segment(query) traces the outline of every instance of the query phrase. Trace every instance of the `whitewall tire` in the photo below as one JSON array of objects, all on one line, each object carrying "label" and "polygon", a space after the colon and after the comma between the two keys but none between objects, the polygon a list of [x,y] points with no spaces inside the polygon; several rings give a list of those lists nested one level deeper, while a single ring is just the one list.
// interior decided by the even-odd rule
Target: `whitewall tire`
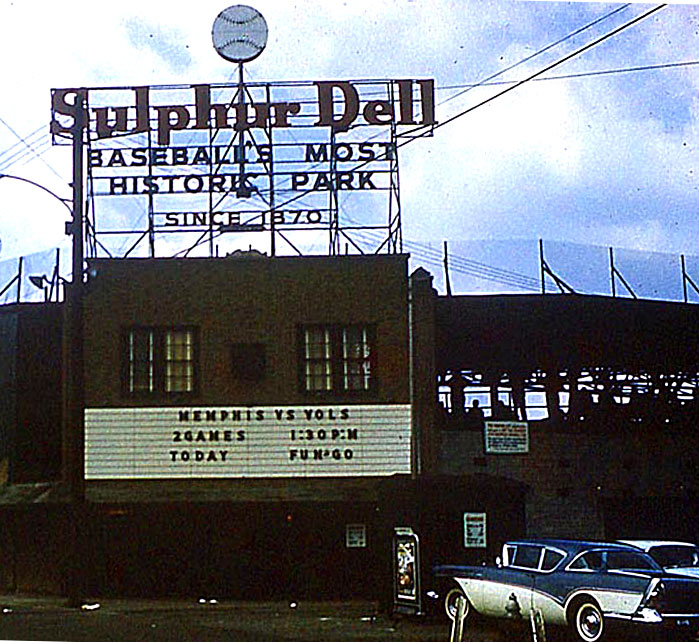
[{"label": "whitewall tire", "polygon": [[471,605],[461,589],[457,587],[454,587],[447,592],[444,599],[444,605],[447,616],[452,620],[456,619],[457,607],[457,600],[460,596],[464,600],[465,604],[464,613],[464,617],[468,616],[471,609]]},{"label": "whitewall tire", "polygon": [[605,625],[604,616],[600,608],[595,601],[589,599],[579,601],[572,612],[573,618],[571,624],[572,629],[576,640],[582,642],[599,642],[604,639],[605,633]]}]

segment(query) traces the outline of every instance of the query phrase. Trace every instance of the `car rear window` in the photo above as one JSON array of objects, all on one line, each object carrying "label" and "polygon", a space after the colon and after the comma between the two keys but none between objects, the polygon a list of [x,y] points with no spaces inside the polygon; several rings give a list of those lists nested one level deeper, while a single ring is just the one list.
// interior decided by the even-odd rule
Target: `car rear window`
[{"label": "car rear window", "polygon": [[652,561],[646,555],[632,551],[609,551],[607,555],[607,570],[655,570],[655,566]]}]

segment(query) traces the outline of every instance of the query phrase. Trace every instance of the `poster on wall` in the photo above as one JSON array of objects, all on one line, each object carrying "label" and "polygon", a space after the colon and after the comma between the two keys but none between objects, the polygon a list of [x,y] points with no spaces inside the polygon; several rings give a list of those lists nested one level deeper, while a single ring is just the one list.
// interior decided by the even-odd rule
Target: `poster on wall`
[{"label": "poster on wall", "polygon": [[464,515],[464,547],[469,548],[486,548],[487,544],[486,529],[486,513],[476,513],[466,512]]},{"label": "poster on wall", "polygon": [[395,612],[412,613],[419,613],[421,609],[420,578],[420,547],[418,535],[409,527],[395,527],[393,541],[394,605]]},{"label": "poster on wall", "polygon": [[366,524],[346,524],[346,548],[366,548],[367,544],[366,529]]},{"label": "poster on wall", "polygon": [[525,454],[529,452],[529,438],[528,423],[519,421],[485,421],[485,450],[486,454]]}]

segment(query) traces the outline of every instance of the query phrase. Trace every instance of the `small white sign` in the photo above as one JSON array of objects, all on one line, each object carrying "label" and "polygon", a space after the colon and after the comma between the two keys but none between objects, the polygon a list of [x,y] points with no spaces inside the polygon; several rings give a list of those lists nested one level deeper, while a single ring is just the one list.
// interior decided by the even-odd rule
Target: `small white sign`
[{"label": "small white sign", "polygon": [[486,454],[525,454],[529,452],[529,440],[528,423],[515,421],[485,421],[485,450]]},{"label": "small white sign", "polygon": [[486,531],[486,513],[469,513],[464,513],[464,546],[467,548],[485,548],[487,544]]},{"label": "small white sign", "polygon": [[366,524],[346,524],[346,548],[366,548]]}]

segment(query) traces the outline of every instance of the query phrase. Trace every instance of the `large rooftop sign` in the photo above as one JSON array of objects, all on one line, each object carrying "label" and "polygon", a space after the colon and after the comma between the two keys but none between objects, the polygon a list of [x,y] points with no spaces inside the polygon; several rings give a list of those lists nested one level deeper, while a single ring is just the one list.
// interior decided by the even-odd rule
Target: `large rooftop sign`
[{"label": "large rooftop sign", "polygon": [[[84,132],[87,187],[93,204],[87,229],[93,233],[92,253],[165,255],[205,248],[211,253],[234,246],[237,231],[262,233],[273,254],[280,239],[297,253],[304,242],[291,239],[300,232],[327,233],[329,251],[400,251],[400,203],[398,185],[398,150],[401,140],[430,133],[435,123],[433,80],[392,80],[209,84],[168,86],[74,89],[55,89],[52,93],[51,130],[54,144],[72,144],[76,123],[76,98],[81,91],[85,99]],[[252,237],[244,236],[246,247]]]}]

